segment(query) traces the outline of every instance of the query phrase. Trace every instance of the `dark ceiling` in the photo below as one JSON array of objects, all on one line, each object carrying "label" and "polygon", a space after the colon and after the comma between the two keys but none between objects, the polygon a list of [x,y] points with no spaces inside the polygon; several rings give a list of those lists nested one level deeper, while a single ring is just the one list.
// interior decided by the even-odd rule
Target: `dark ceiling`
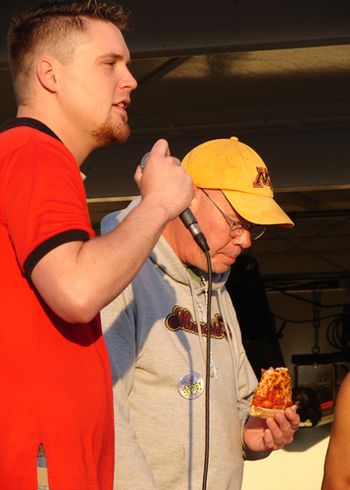
[{"label": "dark ceiling", "polygon": [[[235,135],[258,151],[270,168],[277,200],[295,220],[297,226],[292,231],[272,227],[263,239],[251,250],[259,261],[263,275],[272,278],[301,278],[333,280],[349,287],[350,271],[350,0],[293,0],[218,0],[214,1],[126,0],[121,3],[132,12],[131,30],[125,34],[133,58],[131,69],[140,84],[133,96],[129,114],[133,134],[127,143],[98,151],[89,157],[83,168],[88,177],[86,184],[91,217],[97,229],[101,217],[110,210],[123,206],[137,191],[132,178],[135,167],[142,156],[159,137],[168,138],[173,153],[182,158],[189,149],[205,140]],[[12,14],[37,2],[19,0],[3,5],[0,22],[1,44],[0,73],[1,121],[15,115],[15,106],[8,69],[5,42],[8,20]]]}]

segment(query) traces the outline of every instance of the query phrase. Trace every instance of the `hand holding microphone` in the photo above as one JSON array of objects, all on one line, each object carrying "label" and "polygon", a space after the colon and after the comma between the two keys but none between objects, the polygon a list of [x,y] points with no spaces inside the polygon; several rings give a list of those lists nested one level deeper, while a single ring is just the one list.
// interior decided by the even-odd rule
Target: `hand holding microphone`
[{"label": "hand holding microphone", "polygon": [[[204,252],[209,250],[209,247],[205,238],[198,225],[197,221],[192,212],[189,208],[187,208],[178,215],[185,226],[190,232],[196,242],[199,246]],[[165,140],[158,140],[150,152],[147,152],[142,158],[140,163],[141,171],[144,171],[147,163],[152,156],[156,153],[157,154],[159,148],[158,147],[161,143],[158,142],[165,142],[167,148],[163,147],[165,151],[167,157],[173,159],[171,160],[176,160],[175,164],[179,167],[180,162],[172,157],[170,157],[170,153],[168,145]],[[185,189],[179,189],[181,195]],[[171,185],[174,182],[170,181]]]}]

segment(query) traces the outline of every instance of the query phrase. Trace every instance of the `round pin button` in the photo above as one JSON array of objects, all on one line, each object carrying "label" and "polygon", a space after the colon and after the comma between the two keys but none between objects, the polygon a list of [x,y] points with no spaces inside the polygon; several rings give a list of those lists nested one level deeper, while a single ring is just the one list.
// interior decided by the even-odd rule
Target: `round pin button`
[{"label": "round pin button", "polygon": [[199,397],[203,393],[205,385],[203,377],[199,373],[195,372],[189,372],[180,377],[178,382],[178,386],[177,386],[179,394],[183,397],[187,399],[195,399]]}]

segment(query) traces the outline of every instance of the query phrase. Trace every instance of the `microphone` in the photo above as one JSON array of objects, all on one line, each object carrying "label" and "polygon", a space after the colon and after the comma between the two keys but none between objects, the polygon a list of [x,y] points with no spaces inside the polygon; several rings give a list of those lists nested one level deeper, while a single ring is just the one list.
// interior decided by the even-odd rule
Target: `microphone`
[{"label": "microphone", "polygon": [[[187,207],[179,216],[181,220],[185,226],[190,232],[192,236],[203,252],[209,251],[209,247],[206,239],[203,233],[200,229],[196,219],[191,210]],[[150,156],[150,152],[145,153],[140,162],[140,166],[143,171],[148,160]]]}]

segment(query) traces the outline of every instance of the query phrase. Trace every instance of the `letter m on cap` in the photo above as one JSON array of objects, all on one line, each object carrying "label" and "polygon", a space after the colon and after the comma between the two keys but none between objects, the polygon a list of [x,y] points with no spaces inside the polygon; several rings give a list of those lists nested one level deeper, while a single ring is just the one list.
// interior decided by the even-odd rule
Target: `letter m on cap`
[{"label": "letter m on cap", "polygon": [[264,167],[256,167],[257,172],[257,176],[253,182],[253,187],[256,188],[261,188],[264,186],[268,186],[272,188],[272,183],[270,178],[268,169]]}]

